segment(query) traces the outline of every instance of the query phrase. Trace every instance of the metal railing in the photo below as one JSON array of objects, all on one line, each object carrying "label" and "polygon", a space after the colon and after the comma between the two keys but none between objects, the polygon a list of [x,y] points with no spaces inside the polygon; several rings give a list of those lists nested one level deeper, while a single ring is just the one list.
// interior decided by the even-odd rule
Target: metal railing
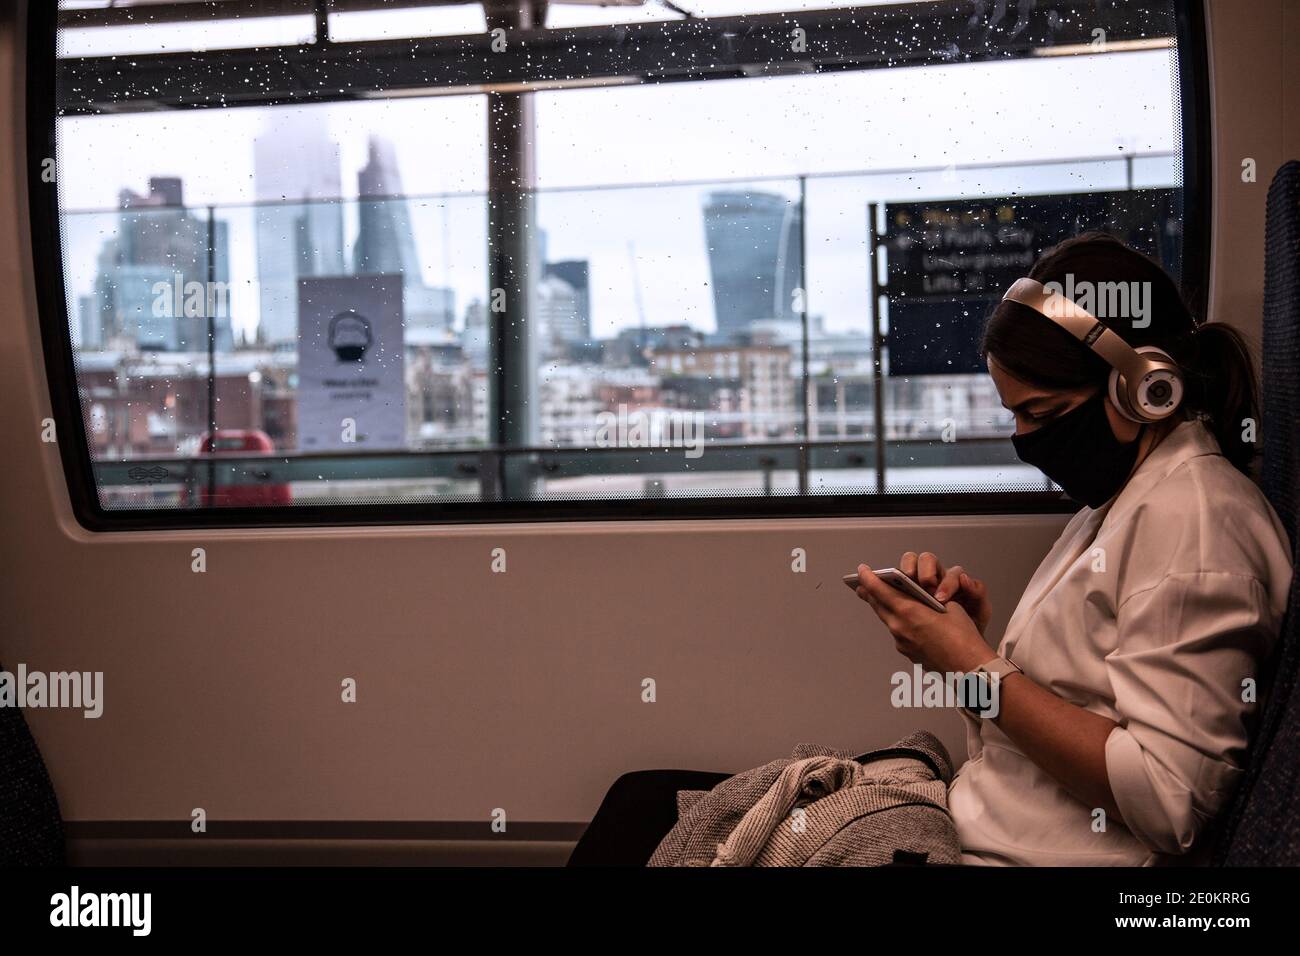
[{"label": "metal railing", "polygon": [[[457,494],[446,489],[434,497],[489,501],[505,500],[500,482],[503,458],[511,460],[522,472],[544,481],[636,475],[640,476],[705,475],[750,472],[759,475],[763,495],[777,494],[774,477],[781,473],[805,477],[790,489],[807,487],[807,476],[812,472],[862,471],[865,479],[854,488],[861,494],[879,491],[873,478],[879,445],[871,440],[854,441],[711,442],[701,458],[688,458],[680,448],[558,448],[542,446],[498,449],[302,454],[204,454],[191,457],[154,458],[95,462],[95,477],[102,492],[132,489],[174,494],[182,506],[199,507],[203,487],[210,487],[218,505],[227,489],[284,487],[302,483],[374,482],[388,481],[462,483],[467,487]],[[1007,438],[968,438],[959,442],[919,439],[892,439],[883,447],[886,465],[893,468],[1012,467],[1020,465]]]}]

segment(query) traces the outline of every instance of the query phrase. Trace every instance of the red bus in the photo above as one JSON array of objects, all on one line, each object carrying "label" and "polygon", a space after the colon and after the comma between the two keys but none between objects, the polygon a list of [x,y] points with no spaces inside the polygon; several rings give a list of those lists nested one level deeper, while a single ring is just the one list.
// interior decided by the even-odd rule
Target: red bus
[{"label": "red bus", "polygon": [[[237,457],[254,457],[275,451],[273,442],[265,432],[255,429],[244,430],[230,429],[204,434],[199,449],[200,462],[197,482],[199,507],[264,507],[285,506],[291,504],[291,493],[288,483],[270,483],[270,469],[259,469],[254,462],[246,467],[241,483],[232,485],[228,476],[218,475],[214,490],[209,488],[206,470],[200,459],[210,454],[218,459],[224,456]],[[188,488],[182,495],[182,503],[188,503],[189,493]]]}]

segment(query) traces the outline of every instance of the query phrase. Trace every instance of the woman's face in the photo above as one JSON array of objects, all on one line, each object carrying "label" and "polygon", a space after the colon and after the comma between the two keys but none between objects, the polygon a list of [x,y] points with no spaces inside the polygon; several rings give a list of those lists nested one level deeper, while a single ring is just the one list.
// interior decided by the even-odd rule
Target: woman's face
[{"label": "woman's face", "polygon": [[[987,360],[988,369],[1004,407],[1014,413],[1017,435],[1032,431],[1054,418],[1078,406],[1095,394],[1100,386],[1090,386],[1068,390],[1046,390],[1028,384],[1016,378],[996,363],[991,354]],[[1129,442],[1138,436],[1140,426],[1120,415],[1108,399],[1105,406],[1111,428],[1119,442]]]}]

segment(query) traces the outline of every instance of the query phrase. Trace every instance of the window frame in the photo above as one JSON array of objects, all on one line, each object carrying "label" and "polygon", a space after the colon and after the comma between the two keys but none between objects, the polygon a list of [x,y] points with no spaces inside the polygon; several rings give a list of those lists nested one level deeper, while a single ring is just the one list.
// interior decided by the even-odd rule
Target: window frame
[{"label": "window frame", "polygon": [[[64,286],[58,187],[42,180],[43,161],[56,155],[57,92],[60,73],[69,69],[57,59],[57,4],[27,4],[26,119],[29,215],[43,352],[58,445],[73,514],[84,529],[94,532],[264,527],[375,526],[552,522],[556,521],[1060,514],[1075,512],[1079,505],[1052,491],[889,492],[884,493],[736,495],[714,497],[670,496],[629,499],[535,499],[176,509],[112,509],[101,506],[81,405]],[[1196,314],[1204,315],[1210,259],[1211,193],[1208,50],[1204,9],[1199,0],[1173,0],[1176,26],[1184,198],[1182,280],[1184,293]],[[769,32],[756,43],[769,49],[772,32],[790,29],[786,14],[707,21],[711,28],[735,31],[752,41],[756,24]],[[332,45],[331,57],[339,57],[340,48],[394,43],[411,48],[444,49],[461,55],[485,38],[463,36],[415,41],[374,41]],[[663,23],[641,27],[620,25],[560,31],[538,30],[535,35],[662,34]],[[857,8],[788,16],[819,24],[848,21]],[[37,265],[38,250],[57,250],[57,269]],[[147,61],[156,56],[219,56],[220,50],[202,54],[153,54],[126,58]],[[273,96],[260,105],[323,101],[320,97],[286,100]],[[707,78],[738,75],[735,69],[707,70]],[[704,21],[684,21],[683,30],[699,32]],[[666,79],[704,79],[699,70]],[[874,15],[889,8],[865,8]],[[918,10],[909,4],[908,19]],[[190,101],[179,108],[202,106]],[[925,4],[941,10],[947,4]]]}]

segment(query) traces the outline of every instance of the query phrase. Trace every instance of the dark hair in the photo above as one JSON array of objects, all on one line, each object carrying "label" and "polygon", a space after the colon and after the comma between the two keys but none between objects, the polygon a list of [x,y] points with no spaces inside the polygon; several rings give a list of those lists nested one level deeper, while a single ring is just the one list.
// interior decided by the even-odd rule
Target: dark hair
[{"label": "dark hair", "polygon": [[[1183,369],[1185,389],[1182,409],[1188,417],[1201,416],[1216,438],[1225,457],[1243,472],[1249,473],[1258,444],[1242,440],[1245,420],[1259,421],[1258,390],[1250,348],[1243,334],[1222,322],[1204,323],[1196,321],[1171,277],[1159,264],[1106,233],[1089,232],[1065,241],[1044,253],[1031,268],[1030,277],[1042,283],[1056,282],[1068,289],[1067,274],[1077,283],[1149,283],[1149,323],[1144,329],[1102,314],[1097,318],[1135,348],[1149,344],[1166,352]],[[1062,328],[1021,303],[1002,301],[988,318],[981,343],[981,356],[991,355],[1012,376],[1036,387],[1058,391],[1106,384],[1112,367]]]}]

